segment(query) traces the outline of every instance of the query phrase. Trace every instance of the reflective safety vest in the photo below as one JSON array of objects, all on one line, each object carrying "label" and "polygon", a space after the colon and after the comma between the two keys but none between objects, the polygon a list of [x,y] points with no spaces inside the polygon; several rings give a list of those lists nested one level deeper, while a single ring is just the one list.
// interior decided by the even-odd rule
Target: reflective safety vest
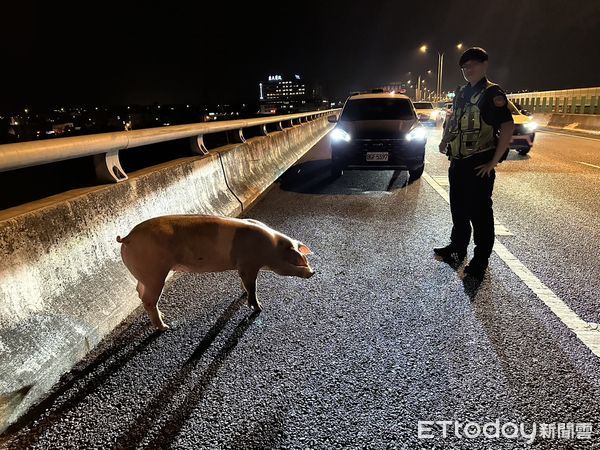
[{"label": "reflective safety vest", "polygon": [[483,120],[479,106],[480,101],[484,93],[490,88],[496,86],[495,84],[487,81],[486,86],[480,91],[467,100],[459,107],[457,106],[467,86],[463,86],[460,90],[455,101],[455,108],[451,117],[448,132],[448,140],[450,144],[450,149],[449,156],[454,159],[460,159],[469,157],[475,154],[495,149],[496,145],[494,128]]}]

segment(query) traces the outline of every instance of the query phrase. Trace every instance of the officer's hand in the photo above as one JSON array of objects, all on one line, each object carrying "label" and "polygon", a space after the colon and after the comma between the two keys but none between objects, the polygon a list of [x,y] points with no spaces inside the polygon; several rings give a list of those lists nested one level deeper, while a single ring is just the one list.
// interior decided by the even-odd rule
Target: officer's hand
[{"label": "officer's hand", "polygon": [[439,145],[439,152],[443,154],[446,154],[447,150],[447,143],[442,141]]},{"label": "officer's hand", "polygon": [[490,176],[491,173],[494,169],[497,164],[493,161],[489,161],[491,162],[475,167],[476,172],[477,171],[476,175],[482,177]]}]

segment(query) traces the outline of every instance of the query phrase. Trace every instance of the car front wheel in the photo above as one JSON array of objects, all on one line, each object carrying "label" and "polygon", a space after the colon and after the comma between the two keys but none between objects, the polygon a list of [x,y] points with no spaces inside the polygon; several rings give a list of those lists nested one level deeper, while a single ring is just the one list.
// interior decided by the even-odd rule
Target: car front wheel
[{"label": "car front wheel", "polygon": [[532,147],[526,147],[528,148],[523,148],[518,150],[518,153],[522,156],[524,156],[528,154],[531,148]]},{"label": "car front wheel", "polygon": [[420,168],[413,170],[409,170],[409,179],[411,182],[416,180],[420,178],[422,175],[424,171],[424,166],[423,164]]},{"label": "car front wheel", "polygon": [[330,175],[331,179],[336,179],[342,176],[343,172],[343,170],[342,166],[338,163],[332,161],[330,169]]}]

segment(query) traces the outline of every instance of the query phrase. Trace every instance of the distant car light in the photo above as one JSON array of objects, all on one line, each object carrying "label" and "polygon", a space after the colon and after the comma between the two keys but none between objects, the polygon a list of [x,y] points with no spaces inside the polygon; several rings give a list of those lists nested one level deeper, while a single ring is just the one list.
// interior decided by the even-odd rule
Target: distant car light
[{"label": "distant car light", "polygon": [[351,137],[347,132],[340,128],[336,128],[332,131],[331,136],[332,140],[339,142],[339,141],[350,142],[351,138]]}]

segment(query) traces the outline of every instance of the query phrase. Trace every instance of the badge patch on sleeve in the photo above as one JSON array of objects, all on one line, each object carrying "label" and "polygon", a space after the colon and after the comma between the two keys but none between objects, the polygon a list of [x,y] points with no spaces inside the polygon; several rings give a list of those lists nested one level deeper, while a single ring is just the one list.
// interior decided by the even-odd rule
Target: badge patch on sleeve
[{"label": "badge patch on sleeve", "polygon": [[494,105],[497,107],[503,107],[505,106],[507,102],[505,97],[501,95],[498,95],[493,98]]}]

